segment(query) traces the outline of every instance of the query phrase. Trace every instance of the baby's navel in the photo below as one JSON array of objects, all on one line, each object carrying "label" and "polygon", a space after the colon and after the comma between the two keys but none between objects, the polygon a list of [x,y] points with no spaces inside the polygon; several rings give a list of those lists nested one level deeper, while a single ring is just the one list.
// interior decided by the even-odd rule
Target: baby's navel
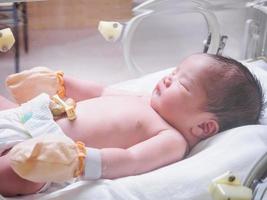
[{"label": "baby's navel", "polygon": [[143,126],[142,122],[138,120],[136,123],[136,129],[138,130],[142,128]]}]

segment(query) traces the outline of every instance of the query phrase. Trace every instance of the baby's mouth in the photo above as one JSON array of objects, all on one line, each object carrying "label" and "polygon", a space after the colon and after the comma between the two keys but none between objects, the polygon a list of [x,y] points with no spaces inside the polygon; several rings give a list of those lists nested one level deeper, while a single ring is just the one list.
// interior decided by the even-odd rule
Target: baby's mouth
[{"label": "baby's mouth", "polygon": [[158,94],[156,95],[161,95],[161,82],[159,82],[154,89],[154,93]]}]

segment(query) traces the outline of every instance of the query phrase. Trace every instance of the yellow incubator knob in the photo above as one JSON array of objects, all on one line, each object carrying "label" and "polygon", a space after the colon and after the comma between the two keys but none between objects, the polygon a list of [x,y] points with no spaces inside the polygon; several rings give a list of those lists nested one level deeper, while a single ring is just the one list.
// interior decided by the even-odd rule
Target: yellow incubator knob
[{"label": "yellow incubator knob", "polygon": [[242,185],[240,180],[231,172],[228,172],[212,180],[212,182],[209,186],[209,192],[211,195],[213,200],[251,200],[252,198],[252,190]]},{"label": "yellow incubator knob", "polygon": [[0,51],[2,52],[6,52],[11,49],[11,48],[15,42],[15,39],[12,32],[10,28],[6,28],[1,30],[0,31]]},{"label": "yellow incubator knob", "polygon": [[100,21],[99,24],[98,29],[99,31],[106,40],[109,41],[114,42],[120,37],[123,27],[120,23],[113,21]]}]

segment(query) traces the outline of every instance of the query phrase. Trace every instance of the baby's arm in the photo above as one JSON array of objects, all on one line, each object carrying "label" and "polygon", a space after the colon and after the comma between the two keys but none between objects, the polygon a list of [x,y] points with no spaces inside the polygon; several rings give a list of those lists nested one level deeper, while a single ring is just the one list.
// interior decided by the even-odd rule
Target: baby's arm
[{"label": "baby's arm", "polygon": [[36,67],[29,70],[26,70],[19,73],[9,75],[6,80],[6,85],[11,94],[18,104],[24,103],[36,96],[44,92],[52,96],[58,94],[62,98],[66,96],[71,98],[76,101],[80,101],[101,96],[106,95],[116,95],[125,94],[125,92],[119,90],[111,89],[93,81],[84,80],[76,78],[66,75],[63,76],[63,72],[53,71],[47,68],[43,67]]},{"label": "baby's arm", "polygon": [[127,150],[123,149],[109,148],[101,150],[102,160],[102,178],[116,178],[125,176],[141,174],[158,168],[175,162],[181,160],[184,156],[187,148],[187,144],[184,138],[177,132],[173,130],[165,130],[159,134],[145,141],[135,145],[128,149]]},{"label": "baby's arm", "polygon": [[66,75],[64,75],[64,83],[66,94],[66,96],[72,98],[76,101],[81,101],[87,99],[93,98],[101,96],[105,88],[106,87],[102,85],[92,81],[89,81],[71,77]]},{"label": "baby's arm", "polygon": [[6,155],[0,157],[0,194],[4,196],[11,196],[22,195],[31,194],[36,192],[45,184],[43,183],[36,183],[23,179],[14,172],[10,166],[9,161],[9,160]]},{"label": "baby's arm", "polygon": [[84,100],[101,96],[105,96],[124,95],[144,95],[143,93],[141,94],[137,94],[129,91],[116,89],[110,88],[93,81],[84,80],[76,78],[71,77],[67,75],[64,75],[64,87],[65,85],[66,96],[71,98],[75,100],[76,101],[80,101]]},{"label": "baby's arm", "polygon": [[[186,153],[187,144],[183,136],[174,130],[165,130],[157,135],[147,140],[133,146],[127,149],[113,148],[105,148],[101,149],[85,148],[83,143],[79,142],[75,143],[68,137],[50,135],[45,137],[41,136],[28,140],[14,146],[8,154],[12,168],[16,173],[28,180],[39,182],[59,182],[68,180],[74,177],[81,176],[87,179],[109,178],[110,179],[139,174],[147,172],[177,161],[182,159]],[[34,149],[35,153],[31,153]],[[68,164],[65,163],[67,159]]]}]

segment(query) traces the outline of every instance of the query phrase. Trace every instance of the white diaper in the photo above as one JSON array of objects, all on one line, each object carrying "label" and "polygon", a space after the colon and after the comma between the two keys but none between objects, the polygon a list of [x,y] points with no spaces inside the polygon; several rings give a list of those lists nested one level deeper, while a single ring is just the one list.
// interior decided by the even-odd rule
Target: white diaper
[{"label": "white diaper", "polygon": [[0,155],[6,150],[12,147],[18,143],[23,141],[40,135],[47,134],[64,134],[60,127],[54,122],[53,116],[49,108],[50,99],[48,95],[43,93],[17,108],[0,111]]}]

